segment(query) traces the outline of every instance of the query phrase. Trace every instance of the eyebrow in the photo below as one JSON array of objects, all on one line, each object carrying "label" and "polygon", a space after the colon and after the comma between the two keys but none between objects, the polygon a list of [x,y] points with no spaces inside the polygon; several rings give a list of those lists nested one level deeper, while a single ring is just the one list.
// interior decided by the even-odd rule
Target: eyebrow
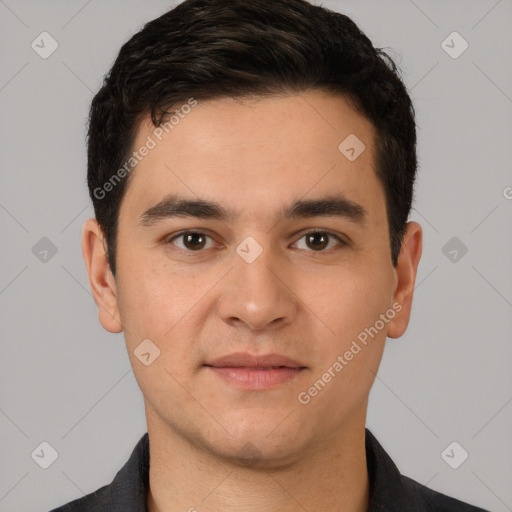
[{"label": "eyebrow", "polygon": [[[235,213],[212,201],[201,199],[186,199],[173,195],[168,195],[160,202],[144,211],[140,218],[139,224],[145,227],[149,227],[163,220],[173,218],[185,218],[189,217],[227,221],[236,217]],[[282,217],[286,219],[307,218],[319,216],[340,217],[361,225],[365,223],[368,217],[368,212],[363,206],[342,196],[337,195],[314,200],[298,200],[289,207],[284,208],[281,212]]]}]

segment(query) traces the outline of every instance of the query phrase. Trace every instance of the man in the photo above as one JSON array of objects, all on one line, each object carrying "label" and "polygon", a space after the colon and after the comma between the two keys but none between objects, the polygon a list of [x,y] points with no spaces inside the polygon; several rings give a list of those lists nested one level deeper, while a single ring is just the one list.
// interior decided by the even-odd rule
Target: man
[{"label": "man", "polygon": [[365,425],[368,396],[381,359],[386,337],[399,338],[407,329],[422,241],[421,226],[409,221],[416,169],[414,108],[392,61],[373,45],[349,18],[300,0],[188,0],[147,25],[124,46],[92,105],[88,141],[88,182],[96,216],[83,226],[83,254],[102,326],[111,333],[123,331],[134,374],[144,396],[148,431],[111,484],[56,511],[265,511],[475,511],[479,509],[430,490],[402,475]]}]

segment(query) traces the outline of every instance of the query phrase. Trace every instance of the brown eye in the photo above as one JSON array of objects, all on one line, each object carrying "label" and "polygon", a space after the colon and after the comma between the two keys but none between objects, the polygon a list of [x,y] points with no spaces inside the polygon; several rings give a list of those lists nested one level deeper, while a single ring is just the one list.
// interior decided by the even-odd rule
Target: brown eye
[{"label": "brown eye", "polygon": [[314,250],[323,250],[328,245],[329,241],[329,236],[325,233],[313,233],[306,235],[306,243],[308,247]]},{"label": "brown eye", "polygon": [[319,252],[339,246],[339,248],[347,245],[347,243],[334,233],[322,231],[312,231],[302,236],[295,244],[298,249],[306,249],[315,252]]},{"label": "brown eye", "polygon": [[206,242],[205,236],[199,233],[192,233],[184,235],[184,245],[189,249],[193,250],[197,250],[201,249],[205,246]]},{"label": "brown eye", "polygon": [[203,233],[199,232],[185,232],[176,236],[169,241],[169,243],[172,243],[181,249],[188,251],[199,251],[208,247],[211,246],[211,240],[209,236]]}]

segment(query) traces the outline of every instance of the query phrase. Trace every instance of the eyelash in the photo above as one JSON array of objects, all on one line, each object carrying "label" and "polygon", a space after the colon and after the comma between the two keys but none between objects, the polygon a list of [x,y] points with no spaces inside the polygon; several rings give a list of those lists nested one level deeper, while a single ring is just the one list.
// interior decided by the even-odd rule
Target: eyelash
[{"label": "eyelash", "polygon": [[[339,246],[348,246],[348,243],[334,233],[329,231],[323,230],[317,229],[319,230],[312,230],[305,233],[300,237],[296,243],[300,240],[304,239],[307,235],[320,234],[327,235],[329,239],[333,238],[337,241]],[[164,240],[164,245],[168,245],[173,243],[174,241],[187,235],[194,234],[203,236],[213,240],[213,237],[202,231],[189,230],[182,232]],[[178,247],[180,251],[191,254],[204,252],[207,249],[203,248],[196,250],[194,250]],[[333,248],[332,248],[318,250],[316,251],[311,249],[307,252],[318,253],[327,252]]]}]

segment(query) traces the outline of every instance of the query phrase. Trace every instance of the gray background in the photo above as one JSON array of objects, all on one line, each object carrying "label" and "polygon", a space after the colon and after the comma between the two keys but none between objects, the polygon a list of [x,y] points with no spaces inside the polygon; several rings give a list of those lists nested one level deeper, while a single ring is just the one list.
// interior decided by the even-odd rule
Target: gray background
[{"label": "gray background", "polygon": [[[401,68],[417,109],[420,169],[413,218],[424,227],[424,253],[420,264],[411,324],[402,339],[388,341],[381,369],[371,394],[368,425],[404,473],[435,489],[495,511],[512,511],[512,314],[512,236],[512,4],[511,0],[447,1],[406,0],[338,1],[324,1],[324,5],[352,16],[377,46],[390,47]],[[80,249],[81,226],[92,214],[85,183],[85,124],[90,102],[123,42],[149,20],[167,11],[172,1],[58,1],[0,0],[0,138],[0,218],[2,243],[0,277],[1,338],[0,375],[0,511],[44,511],[108,484],[146,430],[142,398],[132,373],[122,337],[102,331],[89,289]],[[440,454],[454,440],[469,452],[469,458],[457,469],[450,468]],[[60,47],[44,60],[30,46],[43,30],[49,32]],[[455,30],[470,44],[468,50],[454,60],[440,45]],[[30,455],[45,440],[60,456],[47,470],[41,468]],[[447,43],[459,51],[462,41],[451,39]],[[58,251],[48,251],[46,236]]]}]

